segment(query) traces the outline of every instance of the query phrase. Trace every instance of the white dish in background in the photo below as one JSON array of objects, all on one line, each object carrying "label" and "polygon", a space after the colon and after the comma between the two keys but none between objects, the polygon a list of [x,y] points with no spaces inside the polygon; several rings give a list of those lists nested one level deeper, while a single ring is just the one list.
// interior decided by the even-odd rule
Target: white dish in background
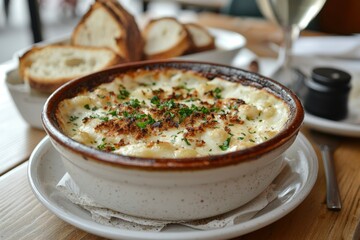
[{"label": "white dish in background", "polygon": [[240,34],[235,32],[219,29],[209,28],[210,33],[215,37],[215,41],[216,49],[210,51],[206,51],[177,57],[177,59],[196,61],[203,61],[221,64],[230,65],[234,59],[237,55],[240,49],[244,47],[246,43],[246,39]]},{"label": "white dish in background", "polygon": [[30,89],[28,85],[24,83],[22,79],[20,79],[19,74],[17,68],[16,68],[6,73],[6,77],[5,81],[6,85],[17,108],[20,114],[27,123],[31,126],[42,130],[41,114],[43,107],[49,95],[41,93],[35,91]]},{"label": "white dish in background", "polygon": [[[306,113],[305,116],[304,123],[310,128],[320,131],[332,134],[349,137],[360,137],[360,124],[356,124],[350,123],[346,121],[347,119],[344,121],[334,121],[315,116],[308,113]],[[358,116],[359,118],[360,114],[356,116]]]},{"label": "white dish in background", "polygon": [[[31,126],[42,130],[41,113],[42,109],[46,100],[49,95],[36,92],[30,89],[19,76],[17,68],[19,67],[16,66],[6,74],[6,84],[16,106],[24,120]],[[194,54],[190,54],[179,58],[183,59],[204,61],[221,63],[226,64],[231,62],[241,48],[245,46],[246,41],[244,37],[238,33],[219,29],[208,29],[212,33],[216,40],[216,45],[217,49],[210,51],[206,51]],[[42,42],[36,45],[40,46],[57,43],[64,44],[68,43],[68,37],[60,37],[55,39]],[[32,47],[28,47],[17,51],[14,55],[14,59],[16,59]]]},{"label": "white dish in background", "polygon": [[59,217],[65,221],[85,231],[101,236],[113,239],[215,239],[231,238],[242,235],[256,230],[268,225],[284,216],[300,204],[304,200],[311,190],[317,178],[318,166],[318,162],[317,157],[311,145],[305,137],[300,133],[293,145],[289,148],[285,154],[288,159],[288,165],[274,181],[277,187],[274,189],[279,191],[278,198],[272,202],[257,214],[253,219],[237,224],[234,226],[211,230],[196,230],[178,225],[171,225],[161,232],[145,232],[125,230],[99,224],[93,221],[90,215],[87,211],[72,203],[56,189],[56,185],[65,173],[60,156],[57,151],[53,148],[48,137],[45,137],[34,150],[30,158],[28,173],[31,188],[36,196],[42,204]]}]

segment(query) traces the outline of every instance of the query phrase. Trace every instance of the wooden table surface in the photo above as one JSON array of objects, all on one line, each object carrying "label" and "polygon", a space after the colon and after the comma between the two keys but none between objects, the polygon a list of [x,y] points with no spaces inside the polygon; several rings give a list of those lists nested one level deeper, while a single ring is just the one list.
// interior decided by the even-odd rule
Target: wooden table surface
[{"label": "wooden table surface", "polygon": [[[4,81],[6,71],[17,65],[16,61],[10,61],[0,65],[0,130],[1,134],[0,147],[0,239],[103,239],[78,229],[68,224],[57,217],[40,203],[33,194],[28,183],[27,174],[28,159],[34,148],[45,135],[44,131],[31,128],[20,116],[6,88]],[[360,215],[360,138],[344,138],[335,153],[335,164],[343,205],[342,211],[337,212],[329,211],[326,207],[326,200],[325,179],[323,166],[320,160],[318,177],[314,187],[307,198],[294,210],[279,220],[261,229],[241,237],[241,239],[360,239],[359,229]],[[271,41],[278,41],[279,34],[275,26],[263,21],[224,17],[202,14],[199,18],[201,23],[211,26],[230,28],[243,34],[248,39],[248,47],[261,56],[275,56],[267,44]],[[301,131],[311,140],[307,128],[303,127]],[[256,29],[262,29],[262,36]]]}]

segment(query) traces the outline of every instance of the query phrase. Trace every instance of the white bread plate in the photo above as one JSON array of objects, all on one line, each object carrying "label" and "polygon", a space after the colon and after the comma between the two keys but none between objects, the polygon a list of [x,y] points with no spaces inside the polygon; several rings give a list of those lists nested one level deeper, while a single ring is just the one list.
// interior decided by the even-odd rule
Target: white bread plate
[{"label": "white bread plate", "polygon": [[[27,123],[34,128],[43,129],[41,121],[41,112],[45,102],[49,96],[49,94],[40,93],[31,89],[19,76],[17,64],[13,69],[9,70],[6,75],[6,85],[20,114]],[[209,31],[215,38],[216,49],[208,51],[182,56],[181,59],[203,61],[226,64],[230,65],[232,60],[236,55],[240,49],[244,47],[246,42],[245,38],[241,35],[235,32],[219,29],[210,28]],[[37,44],[37,46],[41,46],[49,44],[69,44],[69,36],[63,37],[65,36]],[[16,52],[13,57],[13,61],[18,61],[18,58],[31,48],[31,47],[24,48]]]}]

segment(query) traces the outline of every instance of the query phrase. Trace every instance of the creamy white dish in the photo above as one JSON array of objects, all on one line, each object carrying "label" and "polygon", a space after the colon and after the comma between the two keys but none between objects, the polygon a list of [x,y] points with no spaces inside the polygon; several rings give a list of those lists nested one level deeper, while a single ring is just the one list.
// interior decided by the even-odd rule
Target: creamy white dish
[{"label": "creamy white dish", "polygon": [[196,157],[220,154],[247,148],[265,141],[276,135],[285,125],[289,117],[290,111],[288,105],[281,99],[275,96],[264,89],[258,89],[252,86],[246,86],[219,78],[210,80],[194,72],[175,69],[164,69],[160,70],[139,70],[118,75],[115,79],[108,83],[104,83],[89,91],[82,92],[73,98],[63,100],[59,105],[56,115],[63,132],[73,139],[86,145],[101,150],[129,156],[164,158],[175,158]]}]

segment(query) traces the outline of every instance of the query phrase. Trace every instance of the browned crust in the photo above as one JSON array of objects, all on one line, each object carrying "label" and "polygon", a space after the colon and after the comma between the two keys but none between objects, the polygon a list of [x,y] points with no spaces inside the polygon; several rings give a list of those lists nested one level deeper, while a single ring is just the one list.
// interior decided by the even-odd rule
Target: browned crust
[{"label": "browned crust", "polygon": [[19,72],[22,79],[27,82],[32,89],[42,92],[47,93],[51,93],[59,87],[65,83],[71,80],[82,76],[81,74],[70,78],[55,78],[50,81],[48,79],[38,78],[33,77],[27,72],[27,68],[28,68],[33,64],[30,58],[32,54],[33,54],[44,49],[51,48],[72,48],[90,50],[88,51],[104,50],[113,52],[113,57],[103,69],[113,66],[124,61],[121,57],[112,51],[107,48],[95,47],[77,46],[61,45],[48,45],[41,47],[34,47],[27,51],[24,55],[19,58]]},{"label": "browned crust", "polygon": [[150,20],[148,24],[145,27],[143,33],[145,37],[145,42],[147,33],[151,27],[159,21],[168,20],[173,21],[180,25],[182,27],[183,33],[178,42],[175,46],[165,51],[154,54],[147,54],[145,53],[147,59],[151,60],[164,59],[180,56],[182,55],[191,48],[193,44],[190,34],[183,24],[181,23],[176,19],[172,17],[165,17],[161,18],[155,19]]},{"label": "browned crust", "polygon": [[190,31],[188,31],[190,34],[190,38],[191,36],[193,44],[192,46],[187,52],[187,54],[196,53],[204,51],[212,50],[216,48],[215,44],[215,40],[214,36],[211,35],[207,29],[200,25],[195,23],[188,23],[183,25],[187,28],[190,26],[195,27],[206,33],[211,40],[209,44],[202,46],[196,46],[195,42],[193,39],[193,37]]}]

